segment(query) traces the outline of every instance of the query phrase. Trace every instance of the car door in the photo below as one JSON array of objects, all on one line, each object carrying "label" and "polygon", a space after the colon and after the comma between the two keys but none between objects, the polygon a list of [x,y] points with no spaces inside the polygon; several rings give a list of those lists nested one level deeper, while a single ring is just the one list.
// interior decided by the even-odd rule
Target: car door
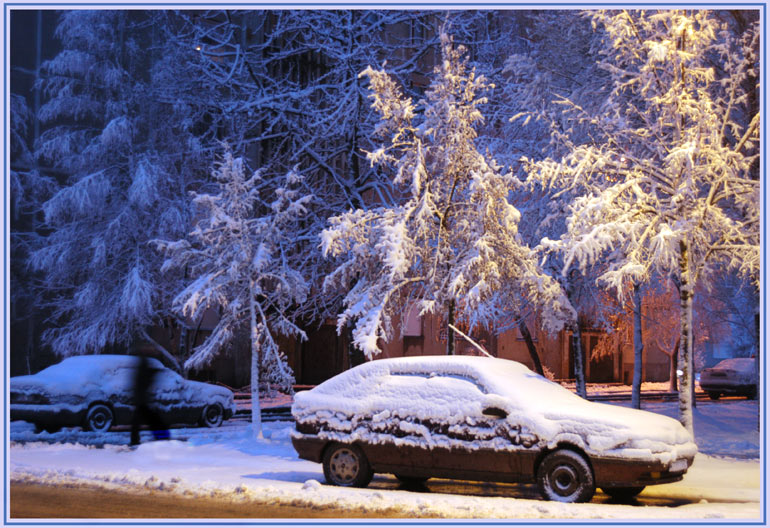
[{"label": "car door", "polygon": [[149,405],[160,417],[167,425],[189,421],[187,416],[190,412],[189,403],[184,400],[184,380],[180,375],[166,368],[151,366],[153,381],[149,388],[150,396]]},{"label": "car door", "polygon": [[377,378],[376,384],[369,387],[369,410],[361,419],[362,424],[369,432],[366,436],[368,440],[362,445],[371,464],[377,472],[387,472],[410,476],[422,475],[432,467],[431,446],[427,428],[423,425],[430,402],[426,402],[424,396],[427,374],[412,372],[401,372]]},{"label": "car door", "polygon": [[115,423],[122,424],[131,422],[135,408],[135,388],[136,368],[129,365],[120,365],[119,367],[102,373],[100,383],[108,401],[112,404],[112,408],[114,413]]},{"label": "car door", "polygon": [[445,434],[449,445],[441,445],[433,449],[431,456],[433,466],[440,475],[456,478],[485,479],[492,477],[499,480],[501,475],[514,475],[519,473],[519,458],[506,449],[509,445],[511,427],[507,420],[508,414],[500,400],[489,397],[487,388],[471,377],[450,373],[438,373],[430,376],[426,382],[430,392],[438,394],[451,394],[453,398],[462,400],[461,404],[451,401],[435,402],[440,406],[443,402],[444,408],[441,414],[445,417],[433,425],[434,435],[438,438]]}]

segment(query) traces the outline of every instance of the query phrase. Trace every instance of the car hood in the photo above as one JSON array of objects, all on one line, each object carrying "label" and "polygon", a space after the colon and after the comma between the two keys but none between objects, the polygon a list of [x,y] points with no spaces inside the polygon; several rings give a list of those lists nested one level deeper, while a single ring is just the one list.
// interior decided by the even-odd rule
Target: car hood
[{"label": "car hood", "polygon": [[233,392],[227,388],[208,383],[191,380],[187,380],[186,383],[185,393],[189,399],[196,401],[200,400],[206,403],[213,401],[217,401],[222,404],[225,409],[230,409],[234,414],[236,409]]},{"label": "car hood", "polygon": [[194,391],[205,397],[217,396],[232,399],[233,395],[232,391],[224,387],[208,383],[191,380],[187,380],[190,390]]},{"label": "car hood", "polygon": [[657,413],[588,401],[573,402],[564,408],[549,410],[542,415],[552,430],[549,443],[555,445],[566,439],[580,442],[586,451],[596,455],[655,460],[665,463],[678,458],[692,458],[698,451],[692,436],[677,420]]}]

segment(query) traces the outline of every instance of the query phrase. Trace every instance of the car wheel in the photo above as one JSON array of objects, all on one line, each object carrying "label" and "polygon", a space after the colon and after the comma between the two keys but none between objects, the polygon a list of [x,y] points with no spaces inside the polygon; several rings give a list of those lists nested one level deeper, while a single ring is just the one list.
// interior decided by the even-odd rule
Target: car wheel
[{"label": "car wheel", "polygon": [[100,432],[106,432],[111,427],[113,420],[113,413],[108,406],[101,404],[96,404],[89,409],[86,418],[86,429],[91,431]]},{"label": "car wheel", "polygon": [[428,477],[420,477],[406,476],[398,474],[395,474],[395,477],[400,481],[405,484],[413,485],[417,485],[425,483],[428,479]]},{"label": "car wheel", "polygon": [[708,393],[708,397],[712,400],[719,400],[720,396],[720,394],[719,392],[709,391]]},{"label": "car wheel", "polygon": [[224,415],[222,406],[218,403],[208,404],[203,410],[200,423],[204,426],[212,428],[218,427],[223,423]]},{"label": "car wheel", "polygon": [[637,486],[635,487],[622,487],[602,488],[602,491],[613,499],[620,501],[626,501],[632,499],[641,493],[645,488],[645,486]]},{"label": "car wheel", "polygon": [[595,485],[592,471],[588,463],[582,456],[575,452],[567,449],[561,449],[548,454],[541,462],[537,471],[537,483],[543,497],[547,499],[562,502],[587,502],[592,498],[595,492]]},{"label": "car wheel", "polygon": [[367,487],[373,476],[373,472],[362,450],[355,445],[341,444],[332,444],[326,451],[323,458],[323,471],[327,483],[340,486],[353,487]]}]

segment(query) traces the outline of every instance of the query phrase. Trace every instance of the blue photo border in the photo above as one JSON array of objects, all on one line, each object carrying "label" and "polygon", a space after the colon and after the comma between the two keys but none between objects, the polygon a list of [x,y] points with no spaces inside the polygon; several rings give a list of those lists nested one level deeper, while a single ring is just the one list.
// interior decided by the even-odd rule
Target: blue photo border
[{"label": "blue photo border", "polygon": [[[8,430],[9,419],[6,394],[9,376],[9,333],[8,293],[10,286],[8,273],[10,224],[9,219],[9,173],[10,167],[7,134],[4,133],[3,152],[3,327],[3,489],[3,526],[303,526],[330,526],[353,525],[376,526],[406,526],[427,524],[461,526],[595,526],[599,525],[632,526],[668,525],[683,526],[767,526],[767,397],[766,324],[767,288],[763,286],[760,298],[761,320],[760,340],[762,369],[760,398],[761,430],[765,435],[760,451],[762,504],[760,508],[761,518],[757,521],[730,520],[721,522],[705,520],[694,521],[658,520],[625,522],[616,520],[557,521],[507,520],[478,519],[466,521],[429,519],[389,521],[382,520],[284,521],[280,519],[234,520],[163,521],[151,520],[118,521],[84,520],[42,522],[36,520],[8,521],[10,496],[8,467],[6,463],[9,459]],[[379,2],[368,4],[357,2],[331,2],[326,4],[309,2],[222,2],[223,7],[274,9],[332,9],[362,7],[374,9],[385,8],[440,9],[446,10],[469,9],[540,9],[621,7],[648,8],[692,7],[702,9],[758,9],[761,14],[762,43],[760,51],[762,98],[762,111],[767,111],[767,74],[764,60],[767,49],[767,34],[766,3],[730,3],[668,2],[601,2],[587,3],[553,2],[516,2],[492,1],[470,6],[464,3],[436,2]],[[9,122],[10,12],[15,9],[62,9],[90,7],[96,9],[150,8],[186,8],[193,9],[202,5],[189,2],[127,2],[119,3],[53,2],[28,3],[18,2],[3,2],[3,81],[4,91],[3,112],[5,132]],[[767,120],[762,118],[760,187],[762,208],[761,241],[764,247],[766,232],[767,192],[766,185],[767,167],[765,153]],[[763,285],[767,268],[766,251],[762,250],[762,262],[761,281]]]}]

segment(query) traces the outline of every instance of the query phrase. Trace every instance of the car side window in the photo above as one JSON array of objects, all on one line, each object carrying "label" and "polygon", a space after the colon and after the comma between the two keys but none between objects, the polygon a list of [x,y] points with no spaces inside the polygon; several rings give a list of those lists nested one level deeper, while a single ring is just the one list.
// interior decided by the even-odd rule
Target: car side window
[{"label": "car side window", "polygon": [[387,401],[399,402],[402,409],[407,412],[430,408],[436,410],[441,408],[450,413],[460,404],[481,400],[484,396],[481,388],[473,381],[461,376],[430,373],[394,373],[385,378],[377,389],[378,396]]},{"label": "car side window", "polygon": [[412,376],[429,379],[435,378],[444,379],[455,379],[473,385],[477,390],[483,394],[488,394],[490,391],[481,383],[472,377],[460,374],[452,373],[437,372],[394,372],[391,376]]}]

